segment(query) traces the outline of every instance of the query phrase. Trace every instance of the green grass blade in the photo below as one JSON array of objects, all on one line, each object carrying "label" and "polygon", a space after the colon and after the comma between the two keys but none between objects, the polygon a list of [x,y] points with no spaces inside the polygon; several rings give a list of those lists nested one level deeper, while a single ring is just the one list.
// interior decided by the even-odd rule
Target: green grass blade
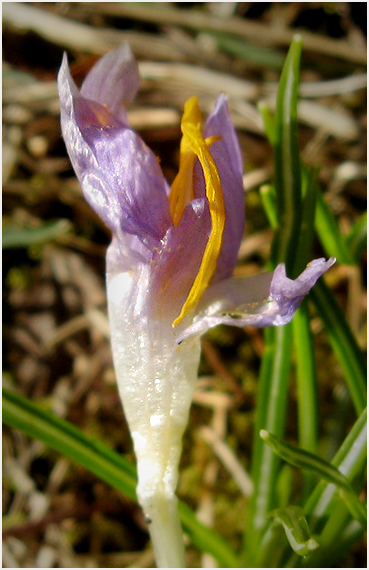
[{"label": "green grass blade", "polygon": [[[7,389],[3,389],[3,422],[12,427],[20,430],[30,436],[40,440],[49,446],[81,465],[130,498],[136,501],[136,474],[135,467],[123,457],[109,448],[104,444],[87,436],[76,427],[21,396]],[[238,559],[227,544],[216,532],[201,524],[186,505],[180,503],[179,510],[185,530],[191,537],[195,545],[202,550],[213,555],[222,567],[238,567]]]},{"label": "green grass blade", "polygon": [[277,455],[290,464],[301,469],[308,469],[315,472],[320,477],[341,488],[346,488],[348,484],[346,479],[334,466],[315,455],[283,441],[279,438],[265,430],[260,430],[260,436],[270,447]]},{"label": "green grass blade", "polygon": [[302,215],[301,182],[301,175],[298,134],[297,109],[300,61],[302,44],[300,36],[295,36],[288,53],[279,84],[275,121],[276,132],[274,150],[276,202],[277,208],[278,226],[273,246],[274,263],[286,262],[287,276],[293,277],[296,247],[299,238]]},{"label": "green grass blade", "polygon": [[192,541],[201,551],[210,553],[219,563],[219,567],[226,568],[237,568],[241,567],[240,560],[232,550],[227,542],[221,536],[211,529],[202,524],[196,517],[188,506],[184,503],[180,501],[178,507],[181,521],[186,534],[190,537]]},{"label": "green grass blade", "polygon": [[57,451],[73,460],[98,476],[133,500],[136,500],[136,479],[134,466],[123,457],[111,450],[102,443],[85,435],[76,427],[21,396],[7,389],[3,389],[3,422],[24,432],[31,437],[39,439]]},{"label": "green grass blade", "polygon": [[315,227],[321,243],[328,257],[336,257],[340,264],[352,265],[355,263],[350,251],[334,218],[320,191],[317,194],[317,201],[315,221]]},{"label": "green grass blade", "polygon": [[275,145],[276,137],[275,118],[271,111],[269,107],[265,102],[262,101],[258,103],[258,109],[263,120],[265,131],[266,136],[270,144],[273,146]]},{"label": "green grass blade", "polygon": [[270,185],[263,185],[259,191],[261,201],[269,223],[272,228],[276,229],[278,225],[277,213],[276,210],[276,202],[275,189]]},{"label": "green grass blade", "polygon": [[277,69],[278,71],[282,69],[284,61],[284,55],[278,51],[262,47],[247,43],[244,39],[240,39],[231,35],[220,32],[211,31],[207,33],[218,41],[217,42],[218,48],[222,51],[240,59],[269,69]]},{"label": "green grass blade", "polygon": [[290,464],[301,469],[306,469],[311,471],[326,481],[335,484],[339,491],[339,494],[345,503],[347,508],[353,517],[366,528],[366,511],[363,504],[359,500],[346,477],[333,465],[311,453],[286,443],[279,438],[265,430],[261,430],[260,435],[265,442],[270,446],[273,451]]},{"label": "green grass blade", "polygon": [[[304,299],[301,306],[295,315],[293,321],[293,333],[296,361],[297,402],[298,406],[298,422],[299,446],[314,453],[317,448],[318,404],[315,363],[313,343],[310,327],[307,299]],[[295,275],[300,274],[311,259],[311,253],[314,236],[314,225],[316,202],[318,169],[312,168],[309,172],[303,167],[303,208],[300,232],[295,261],[294,270]],[[306,497],[312,489],[314,482],[314,476],[310,473],[303,473],[303,495]]]},{"label": "green grass blade", "polygon": [[[285,262],[288,276],[293,277],[296,255],[296,245],[299,239],[302,216],[301,181],[300,159],[298,145],[297,106],[301,49],[301,38],[297,35],[292,43],[284,65],[279,85],[275,121],[275,133],[273,137],[273,122],[266,111],[264,117],[269,138],[274,144],[276,216],[272,216],[272,223],[277,225],[272,254],[273,263]],[[282,436],[284,432],[291,357],[292,326],[288,325],[265,333],[265,337],[267,344],[261,370],[260,386],[256,414],[256,434],[262,427]],[[245,552],[249,565],[253,566],[258,557],[258,552],[263,535],[268,524],[267,513],[275,506],[276,494],[276,483],[279,461],[260,439],[254,438],[252,473],[255,488],[249,509],[249,513],[245,544]],[[274,202],[270,190],[265,193],[264,200]],[[271,211],[272,203],[266,207]]]},{"label": "green grass blade", "polygon": [[306,557],[319,547],[319,545],[311,535],[305,516],[301,508],[297,506],[290,506],[284,509],[277,509],[271,513],[277,523],[278,522],[283,526],[289,543],[292,549],[300,556]]},{"label": "green grass blade", "polygon": [[8,227],[3,229],[2,238],[2,249],[13,248],[23,248],[38,244],[46,243],[57,238],[71,230],[72,226],[71,222],[66,219],[61,219],[55,222],[45,224],[38,228],[21,229]]},{"label": "green grass blade", "polygon": [[310,567],[321,568],[327,566],[327,561],[329,561],[329,568],[340,567],[340,559],[351,550],[353,546],[360,538],[364,534],[365,530],[361,524],[351,518],[343,504],[339,503],[335,507],[331,515],[329,520],[319,538],[320,549],[316,551],[307,559],[302,561],[301,567],[312,568]]},{"label": "green grass blade", "polygon": [[348,248],[353,259],[358,263],[367,246],[367,212],[364,212],[359,218],[351,229],[350,233],[346,236],[345,240]]},{"label": "green grass blade", "polygon": [[305,269],[307,264],[311,261],[311,254],[315,233],[314,228],[314,224],[316,205],[318,168],[312,168],[308,171],[304,167],[302,170],[302,190],[303,198],[301,223],[298,243],[296,249],[293,275],[298,276]]},{"label": "green grass blade", "polygon": [[317,387],[316,382],[314,350],[311,336],[309,315],[307,302],[305,299],[294,317],[293,322],[294,344],[296,352],[296,364],[298,399],[299,429],[299,442],[301,447],[311,452],[315,452],[317,448],[317,418],[318,414],[317,405]]},{"label": "green grass blade", "polygon": [[[305,299],[293,319],[293,332],[296,362],[297,403],[298,405],[298,426],[299,446],[313,453],[317,452],[318,442],[318,395],[317,390],[315,360],[313,342],[310,327],[310,321],[307,300]],[[306,498],[311,491],[315,478],[310,473],[304,474],[303,491],[303,496]]]},{"label": "green grass blade", "polygon": [[[343,547],[343,537],[349,526],[353,527],[353,536],[347,536],[346,545],[348,549],[354,539],[362,534],[364,529],[361,524],[353,520],[345,504],[337,498],[337,487],[324,481],[320,481],[304,506],[304,512],[309,522],[310,527],[315,536],[320,533],[318,537],[320,548],[303,566],[312,567],[321,567],[328,560],[333,559],[336,553],[335,548],[338,544]],[[347,479],[353,485],[355,483],[364,484],[367,450],[367,413],[366,408],[357,420],[331,462]],[[299,567],[299,561],[295,555],[291,555],[285,565],[287,567]]]},{"label": "green grass blade", "polygon": [[[350,482],[361,477],[366,465],[367,441],[367,410],[365,409],[361,414],[350,431],[343,443],[331,462]],[[306,515],[309,516],[311,521],[314,521],[314,529],[320,527],[321,521],[325,521],[333,498],[336,493],[335,487],[324,482],[320,482],[308,500],[304,510]]]},{"label": "green grass blade", "polygon": [[366,368],[362,353],[340,308],[329,288],[325,283],[323,279],[320,279],[312,290],[310,296],[323,321],[332,346],[343,370],[345,375],[347,385],[355,408],[358,414],[362,412],[366,405]]},{"label": "green grass blade", "polygon": [[[256,414],[256,434],[263,428],[282,436],[284,432],[291,359],[292,329],[290,324],[280,328],[267,329],[265,337],[267,342],[259,380],[260,384]],[[272,508],[276,506],[276,480],[280,461],[266,445],[258,438],[253,445],[252,476],[254,483],[254,492],[249,504],[248,523],[245,536],[245,556],[250,567],[254,567],[254,562],[258,556],[258,552],[262,536],[268,523],[268,514]]]}]

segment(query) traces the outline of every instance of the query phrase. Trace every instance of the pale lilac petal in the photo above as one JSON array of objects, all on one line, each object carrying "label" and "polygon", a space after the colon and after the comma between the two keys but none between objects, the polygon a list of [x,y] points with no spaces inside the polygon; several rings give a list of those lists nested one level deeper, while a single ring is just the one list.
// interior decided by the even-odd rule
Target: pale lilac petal
[{"label": "pale lilac petal", "polygon": [[288,323],[292,318],[294,313],[300,305],[303,298],[307,295],[318,279],[321,276],[335,263],[336,259],[332,257],[327,260],[321,258],[311,261],[299,277],[294,280],[289,279],[286,275],[285,264],[278,265],[274,272],[273,278],[270,289],[270,302],[278,304],[279,309],[279,314],[275,316],[272,324],[281,325]]},{"label": "pale lilac petal", "polygon": [[[69,157],[75,172],[80,182],[89,170],[98,170],[98,165],[96,159],[92,150],[85,140],[77,124],[75,113],[75,100],[80,97],[79,92],[72,78],[70,73],[66,54],[64,54],[62,64],[58,76],[58,86],[60,102],[61,118],[61,125],[63,136]],[[89,193],[88,189],[83,188],[86,199],[95,210],[105,223],[113,232],[118,230],[117,220],[113,219],[109,210],[109,202],[102,189],[98,192]]]},{"label": "pale lilac petal", "polygon": [[125,113],[123,107],[132,102],[139,88],[140,81],[137,63],[132,53],[128,43],[123,43],[120,47],[110,52],[100,59],[97,62],[86,77],[82,85],[80,92],[82,96],[92,100],[108,107],[114,116],[121,116],[123,110],[123,116],[125,119]]},{"label": "pale lilac petal", "polygon": [[162,247],[155,252],[151,265],[152,279],[150,284],[151,294],[151,299],[150,303],[154,311],[164,311],[167,318],[173,320],[178,316],[196,277],[202,260],[203,254],[210,232],[210,221],[207,206],[204,199],[191,200],[185,209],[180,222],[177,227],[172,226],[162,242]]},{"label": "pale lilac petal", "polygon": [[223,245],[218,259],[217,266],[212,282],[226,279],[231,276],[237,260],[238,252],[243,235],[245,223],[245,201],[243,185],[243,162],[237,136],[231,120],[225,95],[220,95],[217,100],[214,109],[207,119],[203,136],[208,137],[215,135],[221,135],[221,140],[214,142],[210,147],[210,151],[219,171],[223,192],[226,215],[226,221],[223,236]]},{"label": "pale lilac petal", "polygon": [[290,321],[306,295],[314,285],[319,277],[325,273],[335,262],[335,258],[330,258],[327,262],[323,257],[311,262],[300,276],[293,281],[286,276],[284,264],[278,265],[274,272],[262,274],[248,278],[234,278],[226,280],[210,287],[204,296],[193,324],[186,328],[178,337],[178,342],[201,335],[209,329],[220,324],[242,327],[250,325],[259,327],[278,326],[286,324]]},{"label": "pale lilac petal", "polygon": [[[66,54],[64,53],[61,67],[59,71],[57,80],[60,103],[61,121],[62,134],[74,169],[78,177],[81,171],[79,161],[74,158],[80,155],[84,155],[85,164],[87,164],[92,156],[92,152],[87,146],[77,125],[75,117],[74,100],[80,96],[79,92],[71,76],[69,68]],[[75,148],[75,152],[71,151]]]},{"label": "pale lilac petal", "polygon": [[[122,231],[136,235],[144,242],[152,239],[159,241],[163,238],[168,228],[172,223],[169,211],[169,203],[167,197],[167,184],[164,178],[157,159],[135,132],[129,129],[109,130],[96,129],[93,150],[98,168],[86,170],[82,182],[90,195],[96,190],[99,194],[103,191],[110,203],[111,214],[119,224]],[[91,126],[88,134],[91,141]]]},{"label": "pale lilac petal", "polygon": [[[237,261],[238,253],[244,230],[245,222],[245,204],[243,184],[243,169],[241,153],[236,133],[230,118],[226,95],[219,95],[213,110],[207,119],[204,129],[204,137],[221,136],[221,139],[211,144],[209,149],[216,165],[220,176],[224,201],[226,217],[221,250],[217,261],[217,265],[211,283],[226,279],[231,276]],[[196,198],[205,198],[205,182],[202,167],[196,158],[193,174],[193,182],[194,194]],[[210,221],[210,214],[208,210],[208,216]]]},{"label": "pale lilac petal", "polygon": [[112,115],[108,115],[109,124],[105,129],[97,126],[94,113],[99,111],[98,104],[82,98],[79,93],[70,74],[66,57],[65,56],[58,77],[58,83],[61,106],[61,125],[68,153],[87,200],[112,231],[117,234],[127,233],[136,235],[150,248],[156,247],[171,224],[167,194],[167,185],[155,156],[135,132],[121,125],[120,121]]},{"label": "pale lilac petal", "polygon": [[204,137],[206,138],[215,135],[221,135],[227,154],[227,158],[232,170],[242,175],[243,171],[243,161],[238,139],[236,132],[231,119],[227,102],[228,98],[225,94],[220,94],[217,99],[213,109],[207,118],[204,129]]}]

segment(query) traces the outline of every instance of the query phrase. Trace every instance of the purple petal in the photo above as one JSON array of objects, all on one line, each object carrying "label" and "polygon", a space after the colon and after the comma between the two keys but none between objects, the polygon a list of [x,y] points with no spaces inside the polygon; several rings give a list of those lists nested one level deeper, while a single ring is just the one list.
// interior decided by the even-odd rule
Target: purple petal
[{"label": "purple petal", "polygon": [[111,216],[115,217],[115,224],[119,223],[121,231],[137,235],[144,243],[151,238],[157,241],[161,240],[172,223],[169,211],[169,204],[167,196],[167,185],[155,156],[136,133],[129,129],[105,130],[95,129],[95,136],[91,138],[91,128],[89,128],[89,138],[91,142],[98,167],[85,172],[83,183],[85,187],[89,189],[89,194],[94,193],[96,189],[99,194],[103,191],[110,204]]},{"label": "purple petal", "polygon": [[215,273],[212,280],[213,283],[230,277],[237,261],[238,252],[243,235],[245,223],[245,202],[243,184],[243,161],[236,133],[231,120],[228,108],[226,95],[222,94],[218,97],[214,109],[207,119],[204,131],[204,137],[220,135],[222,140],[214,142],[210,147],[210,151],[219,171],[222,185],[226,215],[226,221],[223,236],[223,245],[219,256]]},{"label": "purple petal", "polygon": [[[84,139],[76,121],[75,112],[75,102],[80,96],[79,92],[72,78],[70,73],[66,54],[64,54],[62,64],[58,76],[58,86],[61,110],[61,125],[63,136],[70,159],[75,172],[81,184],[84,177],[90,168],[97,171],[98,167],[93,151]],[[112,218],[110,214],[108,200],[101,188],[101,193],[96,191],[91,193],[82,186],[86,198],[90,204],[100,216],[109,228],[114,232],[118,231],[118,227],[116,227],[116,220]]]},{"label": "purple petal", "polygon": [[205,138],[215,135],[221,135],[224,145],[224,149],[227,154],[227,158],[233,172],[238,172],[242,177],[243,171],[243,161],[240,147],[235,129],[231,120],[227,102],[228,98],[225,94],[220,94],[217,99],[213,109],[209,115],[204,128],[204,134]]},{"label": "purple petal", "polygon": [[150,284],[151,292],[151,304],[153,312],[157,315],[165,316],[173,321],[179,314],[198,272],[210,231],[210,221],[206,204],[204,199],[197,199],[191,201],[187,206],[177,227],[172,226],[162,242],[162,248],[156,252],[151,263],[152,273],[152,279]]},{"label": "purple petal", "polygon": [[[124,232],[137,235],[151,250],[157,246],[171,224],[167,194],[168,188],[156,158],[135,132],[123,126],[119,119],[97,103],[85,99],[80,96],[69,71],[65,56],[58,77],[58,82],[61,105],[61,123],[64,138],[72,164],[83,189],[86,199],[113,232],[120,235]],[[104,114],[101,120],[100,112]]]},{"label": "purple petal", "polygon": [[206,293],[198,308],[198,314],[193,323],[182,332],[178,338],[178,343],[190,337],[199,336],[211,328],[220,324],[224,324],[242,327],[250,325],[262,327],[283,325],[289,323],[304,297],[314,285],[319,277],[329,269],[335,262],[335,258],[330,258],[327,262],[323,257],[311,262],[300,276],[295,280],[291,280],[286,276],[284,264],[278,265],[274,272],[261,274],[247,278],[232,278],[211,286]]},{"label": "purple petal", "polygon": [[288,323],[292,318],[294,313],[300,305],[303,298],[307,295],[318,279],[321,276],[335,263],[336,259],[332,257],[327,261],[323,258],[316,259],[309,263],[306,268],[299,277],[294,280],[289,279],[286,275],[285,264],[281,264],[276,267],[270,289],[270,302],[278,304],[280,313],[276,314],[272,324],[281,325]]},{"label": "purple petal", "polygon": [[[205,138],[220,135],[221,139],[212,143],[209,149],[218,169],[222,186],[226,217],[221,250],[217,262],[217,266],[211,281],[212,283],[229,278],[232,274],[238,257],[238,253],[244,230],[245,220],[245,202],[244,198],[242,157],[236,133],[230,118],[226,95],[219,95],[213,110],[206,121],[203,134]],[[193,174],[193,183],[195,198],[205,198],[205,182],[201,165],[196,158]],[[208,210],[208,216],[210,221],[210,214]]]},{"label": "purple petal", "polygon": [[83,83],[80,92],[82,96],[92,100],[108,107],[113,115],[120,116],[122,111],[125,119],[125,113],[122,105],[126,106],[133,101],[139,87],[140,81],[137,63],[132,53],[128,43],[124,43],[119,47],[100,58],[88,74]]}]

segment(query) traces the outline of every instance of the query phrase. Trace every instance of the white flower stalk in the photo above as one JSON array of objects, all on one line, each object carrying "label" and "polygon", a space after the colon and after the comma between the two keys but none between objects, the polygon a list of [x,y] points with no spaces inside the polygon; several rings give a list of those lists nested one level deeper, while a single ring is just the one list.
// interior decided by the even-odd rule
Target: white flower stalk
[{"label": "white flower stalk", "polygon": [[145,284],[145,278],[138,285],[134,275],[112,270],[107,273],[107,287],[110,327],[115,370],[120,394],[133,440],[137,460],[138,478],[137,496],[144,512],[154,546],[158,567],[185,567],[182,533],[177,512],[177,502],[175,494],[178,478],[178,465],[182,447],[182,436],[187,424],[190,405],[197,378],[197,372],[200,354],[200,344],[198,340],[176,346],[176,339],[172,323],[143,318],[140,304],[146,297],[145,285],[140,292],[140,285]]},{"label": "white flower stalk", "polygon": [[137,495],[147,521],[158,567],[185,567],[182,533],[177,511],[176,489],[182,436],[186,426],[197,375],[200,353],[199,336],[217,324],[269,326],[288,323],[304,297],[319,277],[334,263],[334,259],[313,261],[295,281],[287,279],[283,263],[272,273],[238,279],[232,277],[244,226],[244,201],[242,181],[242,159],[235,131],[231,122],[225,95],[220,95],[202,130],[200,110],[194,97],[186,103],[181,124],[182,134],[179,172],[171,187],[166,183],[155,156],[128,124],[124,106],[133,100],[139,84],[137,66],[128,45],[124,44],[98,61],[88,75],[79,91],[72,80],[65,57],[58,78],[63,135],[70,158],[87,200],[111,230],[113,238],[107,253],[107,298],[114,364],[120,396],[134,444],[138,474]]}]

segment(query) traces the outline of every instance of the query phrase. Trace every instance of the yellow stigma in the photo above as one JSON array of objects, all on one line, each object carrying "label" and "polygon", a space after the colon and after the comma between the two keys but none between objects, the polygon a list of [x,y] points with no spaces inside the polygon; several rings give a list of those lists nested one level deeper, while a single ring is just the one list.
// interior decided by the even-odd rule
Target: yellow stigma
[{"label": "yellow stigma", "polygon": [[172,185],[169,198],[170,204],[170,210],[174,225],[178,225],[186,205],[194,198],[193,183],[193,167],[197,156],[201,165],[205,181],[205,187],[210,213],[212,226],[210,235],[206,245],[200,267],[187,298],[181,309],[179,316],[173,322],[173,326],[178,325],[191,308],[195,306],[205,291],[214,272],[221,248],[223,232],[225,223],[225,210],[222,189],[218,170],[209,150],[208,146],[222,137],[215,136],[204,139],[201,129],[201,115],[196,97],[192,97],[185,104],[183,117],[181,123],[182,137],[180,151],[180,164],[179,171]]}]

